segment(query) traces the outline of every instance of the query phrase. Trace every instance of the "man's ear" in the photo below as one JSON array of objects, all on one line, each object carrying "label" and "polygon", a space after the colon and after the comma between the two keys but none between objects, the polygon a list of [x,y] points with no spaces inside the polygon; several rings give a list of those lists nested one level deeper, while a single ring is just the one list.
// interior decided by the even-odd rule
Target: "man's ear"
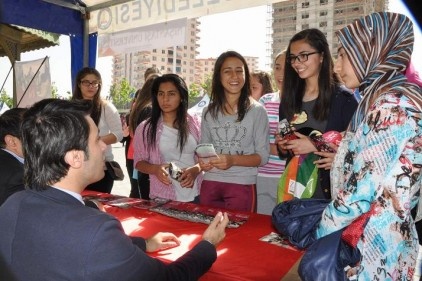
[{"label": "man's ear", "polygon": [[17,144],[16,139],[17,139],[16,137],[9,134],[5,135],[4,139],[6,146],[7,147],[11,149],[12,151],[15,147],[16,149]]},{"label": "man's ear", "polygon": [[81,168],[83,166],[84,158],[84,152],[79,150],[71,150],[73,151],[68,151],[65,155],[65,159],[66,163],[70,165],[70,167],[74,168],[75,169]]}]

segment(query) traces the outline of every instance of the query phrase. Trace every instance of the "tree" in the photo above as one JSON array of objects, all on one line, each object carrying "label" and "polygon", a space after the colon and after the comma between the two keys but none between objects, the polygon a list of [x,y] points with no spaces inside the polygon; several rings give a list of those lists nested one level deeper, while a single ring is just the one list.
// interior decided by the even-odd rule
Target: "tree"
[{"label": "tree", "polygon": [[52,82],[51,87],[51,93],[53,98],[59,98],[58,92],[58,88],[55,83],[56,82]]},{"label": "tree", "polygon": [[211,95],[212,81],[212,76],[208,74],[205,78],[205,80],[201,85],[202,89],[204,90],[205,94]]},{"label": "tree", "polygon": [[189,89],[189,104],[195,102],[198,97],[204,95],[202,94],[206,94],[210,95],[211,91],[211,85],[212,79],[210,75],[207,75],[202,83],[194,83],[190,84]]},{"label": "tree", "polygon": [[136,91],[136,89],[129,84],[128,80],[124,78],[123,80],[118,83],[114,84],[110,87],[110,95],[114,105],[119,109],[129,109],[130,103],[133,98],[132,97],[133,95]]},{"label": "tree", "polygon": [[4,103],[3,102],[10,108],[14,107],[13,106],[13,99],[14,98],[10,97],[6,92],[4,88],[1,92],[0,97],[0,103]]}]

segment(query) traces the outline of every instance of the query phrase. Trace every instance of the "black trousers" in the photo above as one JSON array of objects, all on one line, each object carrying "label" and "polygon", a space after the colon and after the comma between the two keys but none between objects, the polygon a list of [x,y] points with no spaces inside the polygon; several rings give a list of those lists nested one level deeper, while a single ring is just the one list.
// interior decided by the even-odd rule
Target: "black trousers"
[{"label": "black trousers", "polygon": [[112,188],[114,183],[114,181],[108,173],[109,172],[105,171],[105,175],[102,179],[97,182],[91,184],[86,187],[87,191],[88,190],[96,191],[106,193],[111,193]]}]

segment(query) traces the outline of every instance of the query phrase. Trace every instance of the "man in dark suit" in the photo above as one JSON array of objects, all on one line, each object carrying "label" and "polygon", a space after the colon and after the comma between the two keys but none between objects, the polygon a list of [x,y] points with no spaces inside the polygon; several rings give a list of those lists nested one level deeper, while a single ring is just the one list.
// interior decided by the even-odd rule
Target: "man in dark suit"
[{"label": "man in dark suit", "polygon": [[172,233],[159,233],[145,240],[141,238],[130,238],[124,234],[120,222],[113,217],[96,209],[85,207],[80,194],[89,183],[96,182],[104,176],[103,166],[105,145],[98,136],[98,128],[89,115],[90,104],[83,101],[50,100],[41,101],[32,106],[25,115],[22,127],[22,141],[25,154],[25,178],[28,190],[14,194],[0,208],[0,254],[9,269],[17,280],[114,280],[196,280],[209,269],[216,258],[216,246],[223,240],[228,220],[227,214],[218,213],[203,235],[203,239],[190,251],[172,263],[166,264],[148,256],[145,252],[150,252],[179,245],[179,240]]},{"label": "man in dark suit", "polygon": [[21,135],[20,129],[23,118],[23,113],[27,110],[22,108],[15,108],[5,111],[0,117],[0,207],[9,196],[18,191],[24,190],[23,171],[23,157],[21,140],[20,133]]}]

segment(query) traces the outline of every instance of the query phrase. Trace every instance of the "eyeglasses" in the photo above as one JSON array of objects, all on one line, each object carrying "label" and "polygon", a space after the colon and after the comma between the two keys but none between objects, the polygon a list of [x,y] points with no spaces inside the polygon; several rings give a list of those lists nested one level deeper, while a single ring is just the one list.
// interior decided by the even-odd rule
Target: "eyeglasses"
[{"label": "eyeglasses", "polygon": [[81,84],[86,87],[92,87],[96,88],[101,84],[97,81],[95,81],[91,82],[87,80],[83,80],[82,82],[81,80]]},{"label": "eyeglasses", "polygon": [[311,55],[321,53],[319,52],[313,52],[309,53],[306,53],[300,54],[296,56],[289,56],[287,59],[290,64],[294,64],[296,60],[301,63],[304,62],[308,61],[308,57]]}]

